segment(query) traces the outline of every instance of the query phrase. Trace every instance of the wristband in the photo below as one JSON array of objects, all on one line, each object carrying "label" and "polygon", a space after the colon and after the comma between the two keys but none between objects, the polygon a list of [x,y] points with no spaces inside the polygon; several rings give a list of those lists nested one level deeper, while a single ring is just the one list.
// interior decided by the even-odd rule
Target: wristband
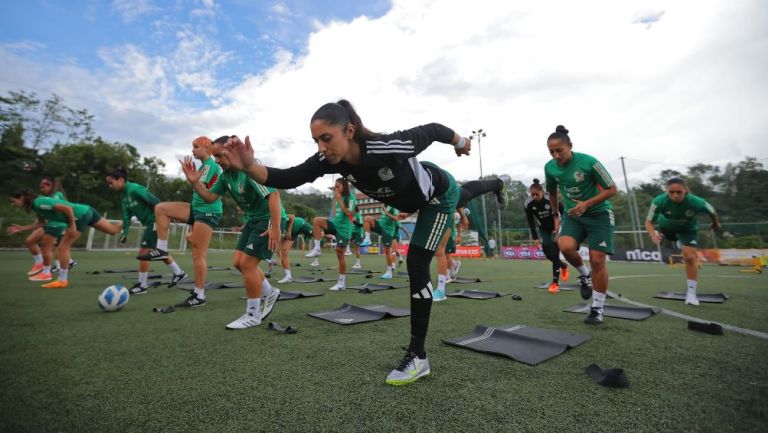
[{"label": "wristband", "polygon": [[457,150],[463,150],[466,142],[466,140],[464,137],[460,137],[460,139],[455,145],[454,143],[454,148]]}]

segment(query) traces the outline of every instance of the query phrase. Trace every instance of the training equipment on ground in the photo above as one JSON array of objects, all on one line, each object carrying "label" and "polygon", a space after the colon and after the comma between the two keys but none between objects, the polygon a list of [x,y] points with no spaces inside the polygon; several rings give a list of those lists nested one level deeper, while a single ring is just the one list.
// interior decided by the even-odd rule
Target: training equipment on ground
[{"label": "training equipment on ground", "polygon": [[374,272],[375,271],[364,269],[357,269],[353,268],[353,269],[347,271],[348,274],[373,274]]},{"label": "training equipment on ground", "polygon": [[[162,274],[148,274],[147,278],[148,280],[157,279],[161,279],[165,277],[169,277],[168,278],[172,277],[172,274],[160,275]],[[134,280],[138,279],[138,274],[134,272],[132,273],[127,273],[122,277],[125,279]]]},{"label": "training equipment on ground", "polygon": [[393,274],[394,277],[401,278],[409,278],[409,276],[407,272],[403,271],[398,271],[397,273]]},{"label": "training equipment on ground", "polygon": [[355,289],[359,291],[359,293],[364,293],[369,294],[376,291],[381,291],[386,290],[397,289],[407,287],[406,285],[377,284],[373,283],[364,283],[364,284],[353,286],[347,286],[347,289]]},{"label": "training equipment on ground", "polygon": [[281,291],[280,295],[278,300],[290,300],[295,299],[312,297],[323,296],[323,293],[319,293],[302,291]]},{"label": "training equipment on ground", "polygon": [[[558,283],[559,289],[561,291],[573,291],[578,290],[579,286],[578,284],[566,283]],[[548,289],[551,284],[551,282],[543,282],[536,285],[535,284],[534,288],[541,289]]]},{"label": "training equipment on ground", "polygon": [[[238,283],[226,282],[222,283],[216,282],[207,282],[204,288],[207,290],[225,289],[234,288],[243,288],[244,286],[243,282]],[[194,283],[183,283],[176,286],[178,289],[186,291],[192,291],[194,288]]]},{"label": "training equipment on ground", "polygon": [[596,364],[591,364],[585,368],[585,373],[591,377],[594,382],[602,386],[620,388],[628,388],[630,385],[628,379],[625,374],[623,369],[616,368],[608,369],[602,369]]},{"label": "training equipment on ground", "polygon": [[[106,273],[132,273],[137,272],[135,268],[131,269],[105,269],[101,272]],[[88,274],[97,274],[101,271],[88,271],[90,272],[85,272]],[[149,272],[152,272],[151,268]]]},{"label": "training equipment on ground", "polygon": [[384,305],[377,305],[360,307],[344,303],[341,307],[333,310],[307,314],[310,316],[342,325],[347,325],[375,321],[387,318],[405,317],[410,315],[410,311],[406,309],[395,308]]},{"label": "training equipment on ground", "polygon": [[508,295],[507,293],[489,292],[484,291],[468,290],[459,290],[459,291],[447,294],[446,296],[451,297],[461,297],[465,298],[474,299],[485,300]]},{"label": "training equipment on ground", "polygon": [[[660,312],[660,309],[649,308],[645,307],[632,307],[609,305],[605,304],[603,308],[603,312],[604,316],[638,321],[644,320]],[[579,304],[579,305],[562,310],[565,312],[585,314],[590,313],[591,304]]]},{"label": "training equipment on ground", "polygon": [[[718,293],[716,294],[696,294],[698,301],[706,303],[723,303],[730,297],[723,293]],[[685,301],[686,297],[686,292],[659,292],[653,297],[655,298],[671,300],[676,300]]]},{"label": "training equipment on ground", "polygon": [[451,283],[465,284],[469,284],[483,282],[487,282],[490,280],[484,280],[480,278],[472,277],[458,277],[452,280],[451,279]]},{"label": "training equipment on ground", "polygon": [[332,280],[324,278],[320,276],[297,276],[299,277],[294,276],[293,278],[293,282],[298,283],[306,283],[323,282],[332,281]]},{"label": "training equipment on ground", "polygon": [[229,267],[212,266],[208,266],[207,270],[210,271],[230,270],[232,270],[235,268]]},{"label": "training equipment on ground", "polygon": [[688,329],[713,335],[723,335],[723,328],[720,324],[709,322],[704,322],[688,321]]},{"label": "training equipment on ground", "polygon": [[495,327],[490,327],[483,325],[477,325],[471,334],[442,341],[447,344],[462,347],[481,352],[505,356],[530,365],[535,365],[561,354],[570,348],[578,346],[591,339],[589,336],[521,325],[507,325]]},{"label": "training equipment on ground", "polygon": [[131,297],[128,291],[124,286],[117,284],[108,287],[99,295],[98,300],[99,305],[103,310],[108,312],[117,311],[125,307]]},{"label": "training equipment on ground", "polygon": [[269,322],[268,327],[269,330],[273,330],[278,332],[282,334],[295,334],[298,332],[298,328],[293,327],[289,326],[285,328],[281,326],[276,322]]}]

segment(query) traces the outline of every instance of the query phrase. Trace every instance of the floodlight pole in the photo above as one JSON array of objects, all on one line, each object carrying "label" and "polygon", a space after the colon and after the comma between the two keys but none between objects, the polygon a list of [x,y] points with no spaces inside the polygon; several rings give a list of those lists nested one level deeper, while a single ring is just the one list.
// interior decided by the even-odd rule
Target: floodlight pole
[{"label": "floodlight pole", "polygon": [[[481,144],[481,138],[487,135],[485,131],[481,127],[480,129],[472,131],[472,135],[469,137],[477,139],[478,147],[479,164],[480,172],[480,179],[483,179],[482,159]],[[481,201],[482,205],[483,217],[483,229],[488,237],[487,222],[487,214],[486,209],[485,198],[483,195]]]}]

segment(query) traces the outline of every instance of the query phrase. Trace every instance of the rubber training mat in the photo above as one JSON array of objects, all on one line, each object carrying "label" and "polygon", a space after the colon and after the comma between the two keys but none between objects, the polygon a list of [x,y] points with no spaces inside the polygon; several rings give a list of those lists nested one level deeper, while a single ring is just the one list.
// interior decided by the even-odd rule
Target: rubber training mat
[{"label": "rubber training mat", "polygon": [[209,266],[208,266],[207,270],[210,271],[230,270],[234,270],[234,268],[230,267]]},{"label": "rubber training mat", "polygon": [[401,278],[409,278],[409,276],[407,272],[405,271],[398,271],[397,273],[393,274],[394,277]]},{"label": "rubber training mat", "polygon": [[405,317],[410,315],[410,311],[406,309],[395,308],[384,305],[377,305],[360,307],[344,303],[341,307],[334,310],[317,312],[308,314],[309,316],[324,320],[341,325],[348,325],[375,321],[387,318]]},{"label": "rubber training mat", "polygon": [[561,354],[570,348],[576,347],[590,340],[589,336],[521,325],[507,325],[496,327],[477,325],[472,333],[452,339],[442,340],[447,344],[466,348],[480,352],[505,356],[530,365],[535,365]]},{"label": "rubber training mat", "polygon": [[[86,271],[86,274],[93,275],[97,275],[103,273],[107,274],[114,273],[135,273],[137,272],[135,268],[133,269],[105,269],[101,271],[96,270],[94,271]],[[151,268],[149,272],[152,272]]]},{"label": "rubber training mat", "polygon": [[347,271],[348,274],[373,274],[374,272],[375,271],[364,269],[352,269]]},{"label": "rubber training mat", "polygon": [[468,290],[459,290],[459,291],[451,293],[446,294],[446,296],[451,297],[461,297],[465,298],[485,300],[508,295],[507,293],[489,292],[484,291]]},{"label": "rubber training mat", "polygon": [[[726,294],[722,293],[718,293],[716,294],[697,294],[697,298],[700,302],[709,303],[723,303],[729,298]],[[671,300],[675,300],[684,301],[686,297],[686,292],[659,292],[653,297],[655,298]]]},{"label": "rubber training mat", "polygon": [[[242,282],[238,283],[226,282],[222,283],[218,282],[208,282],[204,285],[206,290],[224,289],[235,288],[245,288]],[[179,283],[176,287],[181,290],[190,291],[194,289],[194,283]]]},{"label": "rubber training mat", "polygon": [[353,286],[347,286],[348,289],[355,289],[362,293],[371,293],[377,291],[396,289],[407,287],[406,285],[377,284],[375,283],[364,283],[364,284]]},{"label": "rubber training mat", "polygon": [[[604,307],[604,316],[638,321],[647,319],[660,311],[661,310],[645,307],[633,307],[610,305],[605,304]],[[587,314],[590,310],[590,304],[579,304],[579,305],[565,309],[564,312]]]},{"label": "rubber training mat", "polygon": [[293,282],[298,283],[308,283],[321,282],[332,281],[329,279],[327,279],[320,276],[301,276],[297,277],[293,277]]},{"label": "rubber training mat", "polygon": [[[165,277],[169,278],[173,275],[171,274],[164,275],[160,274],[150,274],[146,277],[150,280],[155,279],[161,279]],[[123,275],[124,280],[125,279],[129,279],[133,280],[138,279],[138,274],[136,273],[130,273]]]},{"label": "rubber training mat", "polygon": [[[579,289],[579,285],[578,284],[568,283],[559,283],[559,289],[562,291],[573,291]],[[542,282],[535,286],[534,287],[534,288],[541,289],[548,289],[551,282]]]},{"label": "rubber training mat", "polygon": [[469,284],[483,282],[487,282],[490,280],[484,280],[478,277],[457,277],[450,281],[451,283],[464,284]]},{"label": "rubber training mat", "polygon": [[303,291],[281,291],[280,295],[278,300],[288,300],[313,297],[322,296],[324,295],[321,293],[309,292]]}]

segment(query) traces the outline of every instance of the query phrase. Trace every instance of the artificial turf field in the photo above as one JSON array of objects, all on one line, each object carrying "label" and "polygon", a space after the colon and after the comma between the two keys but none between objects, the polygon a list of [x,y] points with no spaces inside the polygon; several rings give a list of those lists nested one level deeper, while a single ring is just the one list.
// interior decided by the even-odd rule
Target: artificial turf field
[{"label": "artificial turf field", "polygon": [[[427,349],[433,374],[405,387],[386,386],[384,378],[400,359],[408,342],[409,319],[401,318],[343,327],[307,316],[311,312],[334,309],[344,303],[359,305],[383,304],[408,308],[408,288],[367,294],[326,292],[331,283],[287,284],[280,289],[324,292],[325,296],[278,302],[269,320],[299,328],[298,335],[282,335],[266,329],[266,323],[255,329],[228,332],[223,326],[244,313],[243,289],[208,290],[206,307],[165,314],[151,312],[153,307],[180,302],[188,293],[163,287],[133,298],[122,312],[103,313],[95,301],[102,288],[114,283],[133,284],[118,274],[85,275],[85,271],[135,267],[134,252],[74,253],[80,264],[70,274],[70,288],[48,291],[25,279],[32,258],[24,251],[4,251],[0,253],[0,328],[0,432],[135,432],[374,431],[657,432],[765,432],[768,428],[768,340],[727,331],[723,337],[689,331],[685,320],[660,314],[641,322],[609,318],[598,328],[582,324],[583,315],[560,312],[581,302],[577,291],[553,295],[532,285],[548,280],[550,266],[542,262],[499,260],[464,260],[459,276],[478,276],[492,281],[469,285],[449,285],[449,290],[476,289],[519,294],[522,302],[505,297],[484,301],[455,298],[433,305]],[[768,275],[741,274],[733,267],[705,267],[701,272],[699,293],[726,293],[731,297],[723,304],[703,304],[697,307],[651,297],[658,291],[685,291],[683,270],[655,264],[610,263],[609,270],[614,279],[609,288],[633,300],[723,323],[768,333]],[[440,340],[469,334],[476,324],[501,325],[514,323],[590,335],[593,340],[534,367],[508,359],[445,345]],[[624,369],[632,385],[627,390],[597,386],[583,371],[591,363]],[[209,265],[229,266],[229,252],[210,252]],[[208,281],[237,282],[239,278],[226,271],[209,272]],[[378,270],[383,267],[383,257],[363,257],[364,268]],[[308,261],[296,253],[292,258],[305,266],[294,268],[294,276],[308,274]],[[190,255],[175,255],[184,270],[191,271]],[[377,281],[350,274],[348,284]],[[320,264],[334,266],[335,258],[326,252]],[[153,263],[153,270],[167,273],[164,263]],[[335,270],[323,275],[335,279]]]}]

